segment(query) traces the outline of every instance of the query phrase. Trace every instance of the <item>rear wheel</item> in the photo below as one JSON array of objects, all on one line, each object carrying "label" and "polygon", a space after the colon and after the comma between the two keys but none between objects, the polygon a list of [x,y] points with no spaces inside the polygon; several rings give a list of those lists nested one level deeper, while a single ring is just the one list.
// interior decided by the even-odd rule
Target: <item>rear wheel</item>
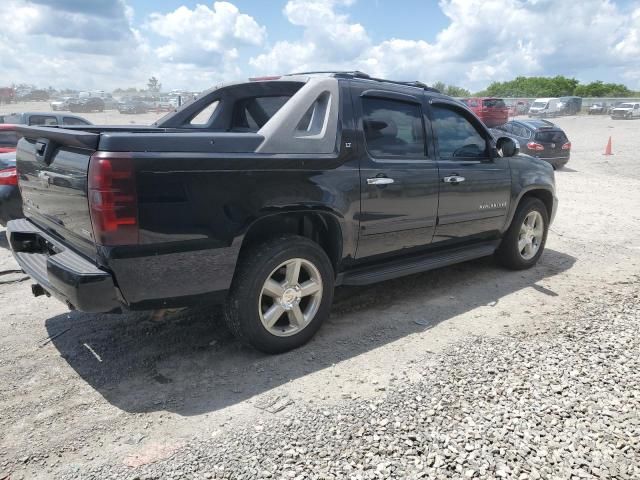
[{"label": "rear wheel", "polygon": [[548,232],[549,220],[549,215],[543,202],[539,199],[530,197],[523,200],[515,214],[511,224],[496,253],[497,260],[503,265],[508,268],[517,270],[530,268],[537,263],[544,249]]},{"label": "rear wheel", "polygon": [[315,243],[306,238],[292,235],[280,237],[252,247],[242,254],[225,307],[225,319],[231,331],[241,340],[266,353],[280,353],[299,347],[311,339],[329,314],[333,297],[334,275],[332,265],[324,251]]}]

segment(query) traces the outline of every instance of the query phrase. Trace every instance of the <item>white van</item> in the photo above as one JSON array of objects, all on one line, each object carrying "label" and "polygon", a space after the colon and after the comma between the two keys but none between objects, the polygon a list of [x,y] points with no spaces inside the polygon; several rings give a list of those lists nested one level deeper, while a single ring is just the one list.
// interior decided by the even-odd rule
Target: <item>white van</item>
[{"label": "white van", "polygon": [[534,101],[529,109],[528,116],[530,117],[537,116],[542,117],[555,116],[559,115],[560,111],[560,102],[559,98],[539,98]]}]

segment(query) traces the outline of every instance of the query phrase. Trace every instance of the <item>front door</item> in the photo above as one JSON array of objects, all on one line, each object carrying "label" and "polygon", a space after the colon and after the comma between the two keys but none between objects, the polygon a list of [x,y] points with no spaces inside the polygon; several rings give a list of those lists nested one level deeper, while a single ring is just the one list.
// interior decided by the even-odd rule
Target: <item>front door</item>
[{"label": "front door", "polygon": [[508,159],[502,158],[491,154],[492,142],[488,133],[474,116],[463,108],[449,102],[434,102],[430,105],[432,126],[437,146],[438,161],[440,180],[440,195],[438,213],[438,224],[435,231],[434,242],[449,241],[456,242],[470,239],[472,237],[495,237],[504,226],[509,206],[511,189],[511,177]]},{"label": "front door", "polygon": [[418,247],[431,243],[435,227],[438,197],[438,172],[433,153],[428,152],[425,129],[428,120],[424,113],[423,96],[368,90],[359,90],[355,87],[352,91],[354,104],[359,123],[360,140],[358,146],[360,161],[361,193],[361,213],[359,217],[360,232],[357,253],[358,259],[397,252],[403,249]]}]

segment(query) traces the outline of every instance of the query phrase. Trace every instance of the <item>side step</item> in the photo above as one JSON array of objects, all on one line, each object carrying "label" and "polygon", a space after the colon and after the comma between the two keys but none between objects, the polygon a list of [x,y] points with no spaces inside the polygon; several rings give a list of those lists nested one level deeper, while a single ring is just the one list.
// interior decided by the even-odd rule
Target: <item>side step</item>
[{"label": "side step", "polygon": [[364,267],[344,273],[341,279],[339,278],[337,284],[348,285],[366,285],[399,277],[427,271],[487,256],[492,255],[499,245],[499,241],[492,241],[473,246],[401,259],[394,259],[385,263],[373,266]]}]

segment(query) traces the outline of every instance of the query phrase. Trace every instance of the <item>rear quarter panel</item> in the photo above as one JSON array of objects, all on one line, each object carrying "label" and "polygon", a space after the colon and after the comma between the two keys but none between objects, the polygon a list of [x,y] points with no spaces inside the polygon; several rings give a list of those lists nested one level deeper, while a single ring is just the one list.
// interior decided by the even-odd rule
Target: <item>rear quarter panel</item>
[{"label": "rear quarter panel", "polygon": [[[546,162],[527,155],[520,154],[509,159],[511,168],[512,184],[510,209],[504,229],[505,230],[509,227],[521,200],[527,193],[536,190],[543,190],[548,192],[552,195],[554,208],[556,208],[557,202],[555,187],[555,180],[553,168],[550,164]],[[551,219],[555,216],[555,210],[548,213]]]}]

